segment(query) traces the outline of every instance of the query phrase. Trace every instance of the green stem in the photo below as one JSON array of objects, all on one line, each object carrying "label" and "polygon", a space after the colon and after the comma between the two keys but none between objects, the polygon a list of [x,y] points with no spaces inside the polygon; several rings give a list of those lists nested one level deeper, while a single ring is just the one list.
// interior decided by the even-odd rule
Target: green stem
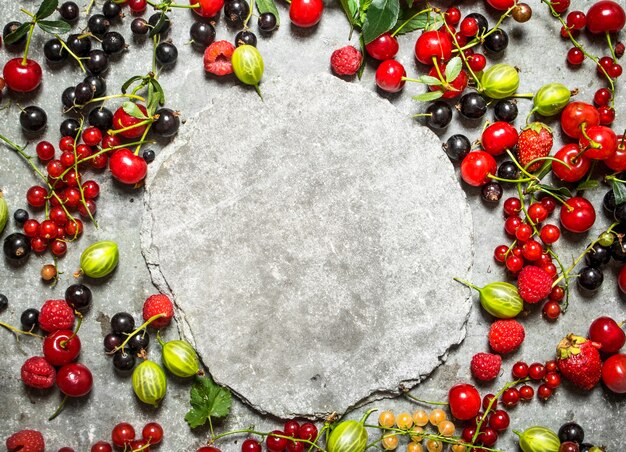
[{"label": "green stem", "polygon": [[134,153],[135,155],[139,155],[139,152],[146,137],[153,123],[154,122],[152,122],[148,124],[143,133],[140,139],[140,141],[136,148]]},{"label": "green stem", "polygon": [[125,98],[138,100],[142,102],[145,102],[145,98],[142,97],[134,94],[114,94],[116,95],[102,96],[104,97],[95,98],[81,105],[78,105],[78,107],[83,107],[89,104],[94,103],[100,102],[112,99],[119,98]]},{"label": "green stem", "polygon": [[54,419],[60,414],[63,409],[68,398],[68,397],[69,396],[65,395],[62,401],[58,407],[55,411],[48,419],[48,421],[52,421]]},{"label": "green stem", "polygon": [[250,0],[249,12],[243,24],[245,30],[246,29],[248,28],[248,24],[251,17],[252,16],[255,5],[255,0]]},{"label": "green stem", "polygon": [[491,179],[503,182],[512,183],[516,183],[529,182],[535,180],[532,178],[528,178],[514,179],[516,180],[511,179],[501,178],[497,176],[488,173],[488,177]]},{"label": "green stem", "polygon": [[73,338],[77,336],[77,334],[79,331],[82,324],[83,317],[82,314],[78,313],[78,319],[77,326],[72,335],[67,339],[63,341],[61,341],[60,346],[64,349],[69,341],[70,342]]},{"label": "green stem", "polygon": [[420,15],[424,14],[425,13],[430,13],[432,10],[432,8],[428,8],[413,14],[410,18],[405,21],[395,30],[391,33],[391,36],[394,37],[409,23],[414,19]]},{"label": "green stem", "polygon": [[86,15],[89,16],[90,14],[90,12],[95,3],[95,0],[90,0],[89,4],[87,6],[85,12],[86,10]]},{"label": "green stem", "polygon": [[[257,431],[253,429],[239,429],[222,433],[216,436],[212,436],[211,441],[213,443],[218,440],[225,437],[237,434],[245,433],[253,435],[257,435],[264,438],[270,435],[274,437],[281,438],[289,440],[294,440],[294,437],[290,436],[275,434],[271,432],[263,432]],[[298,439],[298,443],[299,442],[309,445],[317,449],[322,452],[326,452],[323,448],[319,446],[310,440]]]},{"label": "green stem", "polygon": [[[569,280],[566,278],[564,282],[565,299],[562,307],[562,311],[564,314],[567,310],[569,303]],[[562,275],[566,270],[560,259],[557,254],[552,251],[550,246],[547,251],[553,258],[557,263],[559,267]]]},{"label": "green stem", "polygon": [[158,319],[166,316],[165,312],[151,317],[146,321],[139,327],[135,329],[132,333],[127,334],[127,337],[122,344],[112,350],[109,354],[114,354],[119,351],[123,350],[132,337],[136,335],[140,332],[144,330],[154,321]]},{"label": "green stem", "polygon": [[59,35],[56,34],[54,35],[60,43],[61,45],[68,53],[70,55],[77,61],[83,73],[86,73],[86,70],[82,62],[80,57],[79,57],[68,47],[64,41]]},{"label": "green stem", "polygon": [[39,339],[43,339],[43,337],[37,334],[30,331],[24,331],[10,325],[3,322],[0,322],[0,327],[3,327],[7,329],[15,334],[20,334],[27,335],[39,338]]},{"label": "green stem", "polygon": [[606,30],[605,34],[607,42],[613,61],[617,62],[618,59],[617,59],[610,35],[611,34],[607,31]]},{"label": "green stem", "polygon": [[22,62],[22,66],[26,66],[27,62],[27,58],[32,38],[35,27],[36,22],[32,22],[32,23],[29,30],[23,57]]},{"label": "green stem", "polygon": [[465,280],[459,279],[461,278],[454,277],[453,279],[458,282],[466,286],[476,290],[480,292],[483,289]]},{"label": "green stem", "polygon": [[136,128],[141,127],[145,125],[151,124],[154,120],[153,118],[149,118],[129,126],[123,128],[117,129],[111,129],[106,132],[110,135],[116,135],[123,132],[135,129]]},{"label": "green stem", "polygon": [[474,80],[477,89],[480,93],[482,90],[482,86],[479,79],[469,64],[468,60],[459,44],[455,32],[454,34],[445,20],[445,13],[439,13],[448,32],[449,36],[451,36],[456,50],[459,52],[460,57],[461,57],[465,67],[467,69]]},{"label": "green stem", "polygon": [[[412,395],[408,392],[404,392],[404,396],[416,402],[431,405],[446,406],[450,404],[446,402],[436,402],[423,400],[416,397]],[[463,282],[463,281],[456,278],[453,278],[456,280],[466,285],[470,283]],[[470,286],[470,287],[475,288],[474,286]]]}]

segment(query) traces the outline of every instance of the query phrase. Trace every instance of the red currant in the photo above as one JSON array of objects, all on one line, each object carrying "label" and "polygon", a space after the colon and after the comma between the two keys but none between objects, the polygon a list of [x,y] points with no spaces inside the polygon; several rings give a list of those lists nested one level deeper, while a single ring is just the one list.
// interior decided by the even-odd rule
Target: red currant
[{"label": "red currant", "polygon": [[59,160],[63,166],[64,168],[68,168],[74,165],[75,161],[75,157],[73,151],[65,151],[61,153]]},{"label": "red currant", "polygon": [[577,66],[581,65],[584,61],[585,57],[583,51],[575,47],[573,47],[568,50],[567,55],[567,62],[573,66]]},{"label": "red currant", "polygon": [[479,72],[483,70],[486,66],[487,61],[485,56],[481,54],[476,53],[468,57],[468,64],[473,71],[475,72]]},{"label": "red currant", "polygon": [[550,360],[545,363],[545,367],[547,372],[556,372],[558,367],[556,361],[554,360]]},{"label": "red currant", "polygon": [[543,251],[542,246],[536,241],[532,239],[523,244],[522,251],[523,257],[528,261],[534,261],[539,260]]},{"label": "red currant", "polygon": [[91,447],[90,452],[112,452],[113,450],[110,444],[106,442],[102,441],[100,441],[96,443]]},{"label": "red currant", "polygon": [[155,422],[151,422],[146,424],[142,430],[142,438],[146,441],[150,443],[151,445],[155,444],[159,444],[162,440],[164,434],[163,429],[160,424]]},{"label": "red currant", "polygon": [[561,382],[561,378],[559,374],[556,372],[550,372],[548,373],[547,373],[544,379],[547,386],[552,389],[555,389],[560,386]]},{"label": "red currant", "polygon": [[285,422],[283,430],[286,436],[297,438],[300,427],[299,423],[297,421],[292,419]]},{"label": "red currant", "polygon": [[546,220],[547,216],[548,216],[548,212],[544,206],[540,203],[532,203],[528,208],[528,215],[534,223],[541,223]]},{"label": "red currant", "polygon": [[81,235],[83,231],[83,224],[81,220],[79,219],[73,219],[68,222],[68,223],[65,228],[66,233],[68,237],[73,238],[75,238]]},{"label": "red currant", "polygon": [[445,17],[446,23],[453,26],[458,24],[461,18],[461,13],[459,9],[455,7],[449,7],[445,12]]},{"label": "red currant", "polygon": [[85,197],[89,199],[93,199],[97,197],[98,197],[100,188],[97,182],[92,180],[87,180],[89,181],[85,181],[82,185],[83,192]]},{"label": "red currant", "polygon": [[62,137],[59,143],[59,149],[63,152],[73,152],[74,148],[74,138],[70,136],[64,136],[66,137]]},{"label": "red currant", "polygon": [[527,377],[528,375],[528,366],[525,362],[519,361],[514,364],[512,368],[512,374],[513,378],[518,379],[522,379]]},{"label": "red currant", "polygon": [[285,436],[285,433],[279,430],[272,431],[273,435],[271,434],[267,436],[266,441],[266,445],[267,449],[271,452],[280,452],[284,451],[287,446],[287,439],[280,437],[274,435],[277,435]]},{"label": "red currant", "polygon": [[80,215],[86,218],[88,218],[91,216],[95,215],[97,209],[96,204],[93,200],[89,199],[88,199],[83,203],[79,203],[78,208]]},{"label": "red currant", "polygon": [[[495,395],[490,393],[484,396],[482,402],[482,409],[486,411],[488,407],[491,402],[495,397]],[[494,408],[497,404],[497,400],[493,403]]]},{"label": "red currant", "polygon": [[542,227],[540,233],[540,237],[543,242],[548,245],[555,243],[560,237],[560,229],[555,225],[551,224],[547,224]]},{"label": "red currant", "polygon": [[511,198],[507,198],[503,204],[504,213],[507,216],[517,215],[521,210],[521,202],[519,198],[513,197],[509,197]]},{"label": "red currant", "polygon": [[516,273],[521,270],[524,264],[524,262],[522,258],[512,255],[514,256],[509,256],[506,260],[505,264],[508,270],[512,273]]},{"label": "red currant", "polygon": [[522,223],[522,219],[518,216],[511,216],[506,219],[504,224],[504,228],[507,234],[514,236],[517,230],[520,226]]},{"label": "red currant", "polygon": [[481,432],[479,434],[477,438],[477,442],[482,445],[489,447],[494,445],[498,439],[498,435],[494,429],[490,427],[481,428]]},{"label": "red currant", "polygon": [[300,427],[298,434],[298,438],[301,439],[311,441],[315,441],[318,435],[318,429],[314,424],[310,423],[303,423]]},{"label": "red currant", "polygon": [[489,426],[498,432],[504,431],[508,428],[510,424],[510,420],[509,416],[507,412],[503,410],[496,410],[491,414],[489,421]]},{"label": "red currant", "polygon": [[52,254],[58,257],[65,255],[67,251],[67,244],[65,241],[58,239],[54,239],[50,244],[50,250]]},{"label": "red currant", "polygon": [[469,37],[473,37],[477,34],[479,30],[479,26],[477,20],[472,17],[467,17],[461,21],[460,28],[460,33],[465,36],[469,38]]},{"label": "red currant", "polygon": [[501,11],[505,11],[510,8],[516,4],[516,0],[487,0],[487,3],[492,7],[497,10]]},{"label": "red currant", "polygon": [[558,286],[553,287],[553,288],[549,296],[549,299],[553,301],[560,301],[564,298],[565,292],[564,288],[561,286],[556,285]]},{"label": "red currant", "polygon": [[33,186],[28,189],[26,196],[26,199],[29,205],[33,207],[41,207],[45,205],[47,197],[48,197],[48,193],[47,189],[41,186]]},{"label": "red currant", "polygon": [[623,71],[622,67],[619,63],[614,63],[608,68],[607,72],[610,77],[614,78],[618,78],[622,75]]},{"label": "red currant", "polygon": [[33,219],[29,219],[24,223],[23,228],[24,235],[25,235],[30,238],[35,237],[38,235],[39,229],[39,223],[37,220]]},{"label": "red currant", "polygon": [[51,220],[45,220],[40,223],[38,235],[44,239],[48,240],[56,238],[57,230],[57,225]]},{"label": "red currant", "polygon": [[505,245],[499,245],[494,251],[494,259],[498,262],[503,263],[505,260],[509,250],[509,247]]},{"label": "red currant", "polygon": [[31,239],[31,248],[32,248],[34,252],[39,254],[45,252],[45,249],[46,251],[49,242],[41,237],[34,237],[32,238]]},{"label": "red currant", "polygon": [[115,446],[122,448],[129,443],[135,439],[136,435],[135,431],[132,425],[125,422],[123,422],[118,424],[113,428],[112,433],[112,441]]},{"label": "red currant", "polygon": [[559,303],[555,301],[547,301],[544,305],[542,310],[543,314],[547,319],[552,321],[557,319],[561,313],[561,309]]},{"label": "red currant", "polygon": [[581,30],[585,27],[586,23],[586,17],[583,11],[572,11],[567,15],[566,22],[568,28],[576,30]]},{"label": "red currant", "polygon": [[530,239],[533,233],[533,230],[531,226],[525,223],[524,223],[519,226],[515,232],[515,236],[518,241],[523,243]]},{"label": "red currant", "polygon": [[46,141],[42,141],[37,144],[36,148],[36,152],[38,157],[41,161],[48,161],[54,158],[55,152],[55,148],[50,142]]},{"label": "red currant", "polygon": [[504,406],[509,407],[515,406],[519,401],[520,397],[519,392],[516,388],[510,388],[506,390],[503,392],[501,399]]},{"label": "red currant", "polygon": [[595,104],[599,106],[608,105],[611,100],[612,96],[612,95],[611,91],[607,88],[600,88],[595,92],[593,100]]},{"label": "red currant", "polygon": [[224,0],[188,0],[191,6],[199,4],[201,6],[193,9],[194,13],[207,18],[211,18],[217,15],[220,11],[224,5]]},{"label": "red currant", "polygon": [[612,124],[615,118],[615,110],[611,107],[606,105],[598,107],[598,112],[600,116],[600,124],[605,126]]},{"label": "red currant", "polygon": [[260,443],[256,440],[249,438],[242,443],[241,452],[262,452],[262,447]]},{"label": "red currant", "polygon": [[128,4],[129,8],[133,14],[139,14],[145,11],[147,6],[147,1],[145,0],[128,0]]},{"label": "red currant", "polygon": [[50,160],[46,166],[47,172],[50,177],[54,179],[58,178],[64,171],[65,169],[64,165],[62,164],[60,160]]},{"label": "red currant", "polygon": [[102,138],[102,132],[98,128],[94,127],[88,127],[83,131],[82,135],[82,139],[84,143],[88,146],[96,146],[101,142]]},{"label": "red currant", "polygon": [[102,153],[94,156],[90,159],[91,166],[96,169],[102,169],[106,167],[108,162],[108,154],[106,153]]},{"label": "red currant", "polygon": [[534,390],[531,386],[527,385],[522,385],[519,389],[520,398],[525,401],[532,400],[532,399],[534,395]]},{"label": "red currant", "polygon": [[402,64],[394,60],[385,60],[378,67],[375,76],[375,80],[378,87],[384,91],[392,93],[399,92],[404,87],[405,81],[402,79],[406,76],[406,72]]},{"label": "red currant", "polygon": [[537,394],[537,395],[540,399],[545,401],[549,399],[552,395],[554,391],[545,384],[541,384],[538,389]]},{"label": "red currant", "polygon": [[530,378],[537,381],[543,379],[546,373],[545,367],[543,364],[539,363],[535,362],[537,363],[532,363],[529,367],[529,374]]},{"label": "red currant", "polygon": [[556,12],[560,14],[564,12],[569,8],[570,4],[570,0],[553,0],[551,3],[552,7]]}]

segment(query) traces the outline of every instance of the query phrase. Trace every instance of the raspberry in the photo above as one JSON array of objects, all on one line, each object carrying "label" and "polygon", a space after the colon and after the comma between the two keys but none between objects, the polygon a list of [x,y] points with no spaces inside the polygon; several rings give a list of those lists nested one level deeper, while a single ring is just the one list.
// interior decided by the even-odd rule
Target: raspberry
[{"label": "raspberry", "polygon": [[521,270],[518,277],[518,291],[522,299],[529,303],[536,303],[546,298],[550,293],[552,289],[552,277],[546,271],[541,268],[536,266],[528,265]]},{"label": "raspberry", "polygon": [[56,372],[52,365],[43,357],[36,356],[30,358],[25,361],[21,368],[21,378],[25,385],[38,389],[48,389],[54,385],[56,377]]},{"label": "raspberry", "polygon": [[206,71],[215,75],[221,76],[233,73],[233,69],[231,60],[235,47],[228,41],[223,40],[214,42],[206,48],[204,55],[204,67]]},{"label": "raspberry", "polygon": [[500,354],[506,354],[514,351],[523,343],[525,336],[524,326],[514,319],[509,320],[499,320],[494,322],[491,326],[488,335],[489,343],[493,351]]},{"label": "raspberry", "polygon": [[75,319],[74,312],[65,300],[59,299],[61,300],[47,300],[43,305],[40,312],[38,322],[41,329],[47,332],[52,332],[63,329],[72,329]]},{"label": "raspberry", "polygon": [[6,441],[6,447],[9,452],[44,452],[45,448],[45,442],[43,436],[39,431],[33,430],[21,430],[10,436]]},{"label": "raspberry", "polygon": [[359,50],[352,46],[346,46],[333,52],[331,58],[331,67],[334,73],[340,76],[344,75],[349,76],[355,75],[362,63],[362,55]]},{"label": "raspberry", "polygon": [[494,379],[499,375],[502,359],[499,355],[488,353],[476,353],[472,359],[470,367],[473,376],[481,381],[490,381]]},{"label": "raspberry", "polygon": [[152,317],[159,314],[165,314],[165,316],[155,320],[150,324],[155,328],[159,329],[169,325],[174,314],[173,309],[173,305],[170,299],[165,294],[158,294],[148,297],[144,303],[143,310],[143,317],[145,322]]}]

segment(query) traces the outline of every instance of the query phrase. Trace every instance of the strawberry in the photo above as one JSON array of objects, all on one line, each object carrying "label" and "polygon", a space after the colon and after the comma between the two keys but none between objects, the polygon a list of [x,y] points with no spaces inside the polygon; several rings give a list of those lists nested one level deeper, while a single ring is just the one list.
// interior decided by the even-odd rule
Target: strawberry
[{"label": "strawberry", "polygon": [[231,59],[234,52],[235,48],[229,41],[222,40],[214,42],[206,48],[204,55],[204,65],[205,71],[218,76],[222,76],[233,73],[233,69]]},{"label": "strawberry", "polygon": [[169,297],[163,294],[157,294],[148,297],[144,303],[143,310],[143,317],[145,321],[156,315],[165,314],[165,316],[155,320],[150,324],[155,328],[159,329],[169,325],[174,314],[173,305]]},{"label": "strawberry", "polygon": [[573,384],[587,391],[592,389],[601,380],[602,367],[602,363],[599,351],[598,352],[599,345],[583,337],[570,334],[557,345],[557,365],[562,375]]},{"label": "strawberry", "polygon": [[74,323],[75,317],[73,309],[68,304],[65,300],[60,299],[58,300],[47,300],[42,307],[38,318],[38,322],[41,329],[47,332],[54,332],[63,329],[72,329]]},{"label": "strawberry", "polygon": [[6,441],[6,447],[9,452],[44,452],[45,448],[45,443],[43,435],[39,431],[33,430],[21,430],[10,436]]},{"label": "strawberry", "polygon": [[53,366],[43,357],[34,356],[25,361],[21,368],[21,378],[25,385],[38,389],[46,389],[50,388],[54,385],[56,377],[56,372]]},{"label": "strawberry", "polygon": [[[552,130],[545,124],[539,122],[535,122],[530,124],[520,132],[518,142],[518,149],[517,153],[519,163],[523,166],[525,166],[534,159],[548,156],[553,146],[553,139]],[[543,162],[537,162],[526,169],[529,171],[535,171],[543,165]]]}]

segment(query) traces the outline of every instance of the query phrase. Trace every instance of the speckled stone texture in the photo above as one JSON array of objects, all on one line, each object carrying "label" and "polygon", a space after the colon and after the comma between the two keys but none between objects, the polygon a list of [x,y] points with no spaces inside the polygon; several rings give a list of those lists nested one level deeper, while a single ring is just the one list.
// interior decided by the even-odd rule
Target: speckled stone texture
[{"label": "speckled stone texture", "polygon": [[[453,276],[467,274],[472,259],[471,216],[463,192],[455,187],[452,167],[441,152],[438,140],[428,129],[418,127],[371,91],[328,75],[292,79],[276,78],[264,84],[264,100],[241,96],[239,90],[230,89],[226,102],[212,105],[187,122],[183,132],[163,151],[162,163],[146,187],[143,245],[151,271],[166,280],[158,288],[171,291],[186,320],[199,352],[215,379],[236,391],[256,409],[279,416],[322,416],[331,412],[342,413],[371,394],[397,392],[400,384],[413,386],[439,364],[450,346],[462,341],[470,305],[466,290],[452,280]],[[453,223],[461,232],[455,241],[437,241],[440,231]],[[410,345],[412,359],[406,359],[403,346],[385,350],[384,345],[394,341]],[[206,142],[206,138],[215,128],[229,131]],[[442,328],[430,331],[436,321]]]}]

